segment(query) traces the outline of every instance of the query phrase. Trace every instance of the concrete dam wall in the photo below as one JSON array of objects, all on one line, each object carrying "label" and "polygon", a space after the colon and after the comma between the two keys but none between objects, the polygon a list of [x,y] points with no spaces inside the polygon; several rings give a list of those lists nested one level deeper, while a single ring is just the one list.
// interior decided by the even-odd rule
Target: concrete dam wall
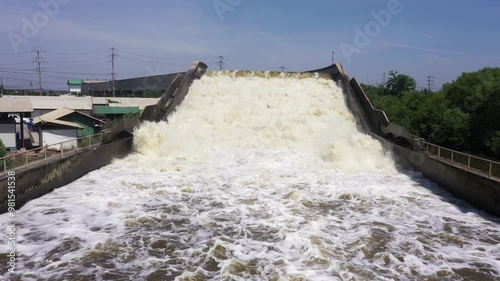
[{"label": "concrete dam wall", "polygon": [[[357,119],[358,125],[363,132],[371,135],[382,143],[386,149],[392,150],[398,161],[407,167],[420,172],[426,177],[432,180],[454,195],[465,200],[474,206],[500,217],[500,185],[498,181],[480,175],[437,160],[425,154],[415,141],[415,137],[405,128],[390,122],[386,115],[383,111],[374,108],[360,85],[355,78],[350,79],[340,63],[308,72],[327,73],[344,91],[346,104]],[[176,74],[167,90],[156,105],[146,107],[139,119],[125,119],[119,122],[106,137],[104,144],[92,150],[60,158],[48,163],[17,171],[16,196],[18,207],[28,201],[41,196],[56,188],[67,184],[92,171],[108,164],[115,158],[121,158],[127,155],[131,150],[133,129],[145,121],[168,121],[168,118],[182,102],[194,80],[200,78],[205,72],[207,68],[205,64],[196,62],[187,72]],[[0,188],[2,196],[0,198],[0,212],[5,212],[7,208],[7,178],[5,174],[0,179]]]}]

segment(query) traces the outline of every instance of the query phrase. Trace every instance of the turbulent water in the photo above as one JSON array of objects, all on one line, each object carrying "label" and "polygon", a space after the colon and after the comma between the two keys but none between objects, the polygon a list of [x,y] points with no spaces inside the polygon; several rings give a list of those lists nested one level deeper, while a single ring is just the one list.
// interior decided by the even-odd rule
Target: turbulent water
[{"label": "turbulent water", "polygon": [[[193,84],[187,97],[169,123],[146,123],[135,132],[135,153],[27,204],[19,211],[18,248],[20,258],[16,275],[9,276],[18,280],[500,280],[500,225],[498,220],[478,212],[417,174],[399,172],[393,160],[376,141],[358,130],[355,119],[346,106],[341,89],[331,80],[315,77],[271,77],[267,75],[238,75],[234,73],[209,73]],[[6,237],[0,237],[0,252],[6,253]]]}]

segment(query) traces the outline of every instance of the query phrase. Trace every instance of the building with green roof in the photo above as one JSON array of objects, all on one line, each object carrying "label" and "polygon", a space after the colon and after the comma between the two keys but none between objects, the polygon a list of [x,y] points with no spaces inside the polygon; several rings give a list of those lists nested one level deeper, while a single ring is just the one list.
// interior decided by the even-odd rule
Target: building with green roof
[{"label": "building with green roof", "polygon": [[99,118],[103,119],[107,122],[117,121],[127,115],[133,114],[138,116],[140,112],[140,108],[137,106],[94,106],[94,115]]},{"label": "building with green roof", "polygon": [[68,90],[70,94],[79,96],[80,94],[81,96],[82,90],[83,80],[68,80],[67,82],[68,86]]}]

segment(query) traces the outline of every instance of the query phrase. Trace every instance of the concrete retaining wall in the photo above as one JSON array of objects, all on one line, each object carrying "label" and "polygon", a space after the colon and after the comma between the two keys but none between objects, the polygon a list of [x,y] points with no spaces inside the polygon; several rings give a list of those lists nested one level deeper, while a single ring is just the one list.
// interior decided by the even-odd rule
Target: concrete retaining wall
[{"label": "concrete retaining wall", "polygon": [[464,200],[475,207],[484,210],[493,215],[500,217],[500,184],[483,176],[478,175],[448,164],[436,160],[428,157],[424,154],[398,145],[391,146],[393,152],[407,166],[411,166],[414,170],[418,171],[456,197]]},{"label": "concrete retaining wall", "polygon": [[[53,160],[47,164],[41,163],[37,166],[32,166],[26,169],[15,172],[16,186],[15,192],[16,198],[16,208],[18,208],[28,201],[42,196],[55,189],[70,183],[81,177],[89,172],[110,164],[113,159],[125,157],[131,150],[132,142],[132,137],[115,141],[111,143],[105,144],[90,150],[73,155]],[[7,212],[7,175],[0,179],[0,213]]]},{"label": "concrete retaining wall", "polygon": [[370,126],[370,131],[384,137],[385,138],[391,140],[401,139],[404,140],[404,145],[411,147],[413,147],[414,140],[412,135],[409,130],[397,124],[390,122],[384,111],[380,110],[374,108],[361,86],[355,78],[354,78],[349,82],[353,90],[352,93],[356,96],[356,100],[358,100],[367,121]]},{"label": "concrete retaining wall", "polygon": [[500,185],[497,181],[489,179],[484,176],[478,175],[426,156],[425,154],[417,149],[414,144],[414,138],[410,132],[405,128],[397,124],[391,123],[384,112],[374,108],[358,82],[354,78],[350,80],[340,64],[336,64],[322,69],[315,70],[310,72],[325,72],[330,74],[332,78],[343,86],[346,96],[347,104],[355,116],[362,121],[361,126],[365,129],[364,131],[370,134],[380,141],[386,148],[392,150],[398,161],[405,166],[420,172],[426,177],[430,179],[449,192],[453,195],[466,201],[475,207],[484,210],[493,215],[500,217]]}]

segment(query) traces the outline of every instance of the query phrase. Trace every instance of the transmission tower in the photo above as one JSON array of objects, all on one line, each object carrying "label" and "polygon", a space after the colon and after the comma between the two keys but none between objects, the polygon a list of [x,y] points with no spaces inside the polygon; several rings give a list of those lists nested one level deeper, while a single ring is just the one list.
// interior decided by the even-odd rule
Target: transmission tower
[{"label": "transmission tower", "polygon": [[223,63],[224,58],[223,56],[219,56],[218,59],[220,60],[216,63],[219,65],[219,69],[222,70],[224,69],[224,61]]},{"label": "transmission tower", "polygon": [[111,58],[110,62],[112,63],[112,71],[111,76],[112,74],[112,96],[115,97],[115,74],[116,76],[115,69],[115,57],[117,56],[116,54],[116,50],[113,46],[113,48],[111,48],[111,53],[110,58]]},{"label": "transmission tower", "polygon": [[41,56],[40,57],[40,52],[43,52],[43,49],[39,46],[35,46],[32,51],[36,53],[35,62],[37,64],[37,68],[35,69],[38,73],[39,77],[39,88],[41,97],[43,95],[42,76],[42,71],[45,69],[41,67],[41,65],[44,61],[45,62]]},{"label": "transmission tower", "polygon": [[286,72],[286,70],[285,66],[281,66],[280,69],[281,72]]},{"label": "transmission tower", "polygon": [[431,91],[434,85],[434,78],[436,77],[432,76],[427,76],[427,81],[428,91]]}]

